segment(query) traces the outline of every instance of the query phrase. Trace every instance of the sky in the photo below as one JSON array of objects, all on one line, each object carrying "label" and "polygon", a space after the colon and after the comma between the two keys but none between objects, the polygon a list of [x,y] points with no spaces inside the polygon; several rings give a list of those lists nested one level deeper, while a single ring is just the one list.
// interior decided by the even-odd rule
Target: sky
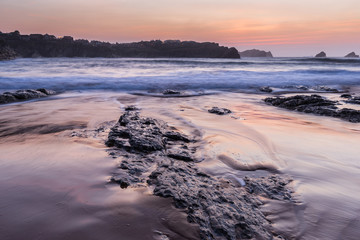
[{"label": "sky", "polygon": [[179,1],[165,0],[0,0],[0,32],[9,32],[19,30],[21,34],[40,33],[46,33],[58,36],[70,35],[77,39],[84,39],[114,42],[131,42],[145,40],[165,40],[169,39],[190,40],[205,42],[217,42],[224,46],[235,47],[240,51],[254,48],[270,51],[276,56],[312,56],[323,50],[329,56],[343,56],[353,51],[360,54],[360,0],[303,0],[299,1],[285,0],[183,0]]}]

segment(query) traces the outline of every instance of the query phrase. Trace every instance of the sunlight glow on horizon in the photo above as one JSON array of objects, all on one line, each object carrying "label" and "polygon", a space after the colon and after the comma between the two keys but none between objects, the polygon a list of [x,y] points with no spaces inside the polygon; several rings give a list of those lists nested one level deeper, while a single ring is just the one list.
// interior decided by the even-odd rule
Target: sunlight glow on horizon
[{"label": "sunlight glow on horizon", "polygon": [[56,36],[65,35],[70,35],[77,39],[83,38],[87,39],[114,42],[127,42],[158,39],[164,40],[171,39],[218,42],[222,45],[235,47],[240,51],[252,48],[257,48],[272,51],[275,56],[308,56],[324,50],[331,56],[342,56],[352,51],[360,52],[360,0],[344,0],[340,2],[333,0],[327,0],[292,2],[285,0],[224,0],[220,2],[212,0],[184,0],[176,2],[161,0],[146,1],[142,0],[105,0],[101,1],[89,0],[65,0],[61,1],[49,0],[2,0],[0,4],[0,31],[7,32],[18,30],[23,34],[36,33],[51,34]]}]

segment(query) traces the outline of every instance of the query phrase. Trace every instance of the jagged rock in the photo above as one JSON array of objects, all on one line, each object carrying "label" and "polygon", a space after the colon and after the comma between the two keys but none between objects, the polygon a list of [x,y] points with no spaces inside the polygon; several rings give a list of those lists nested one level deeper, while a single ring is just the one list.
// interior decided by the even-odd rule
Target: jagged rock
[{"label": "jagged rock", "polygon": [[231,113],[232,113],[232,111],[228,109],[224,108],[213,107],[213,108],[208,110],[209,113],[211,113],[219,115],[225,115]]},{"label": "jagged rock", "polygon": [[269,51],[267,52],[262,50],[252,49],[253,50],[248,50],[240,52],[239,51],[240,57],[267,57],[272,58],[273,56],[271,52]]},{"label": "jagged rock", "polygon": [[15,92],[5,92],[2,94],[0,94],[0,104],[4,104],[14,102],[28,100],[36,98],[40,98],[56,94],[56,92],[51,90],[44,89],[42,88],[43,89],[31,90],[33,89],[25,90],[19,90]]},{"label": "jagged rock", "polygon": [[130,105],[125,107],[125,111],[135,111],[140,110],[140,109],[133,105]]},{"label": "jagged rock", "polygon": [[319,53],[314,56],[317,58],[325,58],[326,57],[326,53],[322,51],[322,52]]},{"label": "jagged rock", "polygon": [[356,55],[355,52],[352,52],[348,54],[344,57],[351,58],[359,58],[359,55]]},{"label": "jagged rock", "polygon": [[259,90],[263,92],[271,93],[273,90],[268,86],[263,86],[265,87],[261,87]]},{"label": "jagged rock", "polygon": [[188,151],[184,150],[173,150],[168,152],[167,156],[174,159],[186,161],[193,161],[193,159]]},{"label": "jagged rock", "polygon": [[340,109],[335,105],[339,102],[335,101],[328,100],[318,95],[313,95],[309,96],[303,95],[297,95],[290,97],[278,97],[268,98],[264,99],[265,102],[271,105],[296,111],[307,113],[311,113],[319,115],[328,116],[339,118],[355,123],[360,122],[360,111],[352,109]]},{"label": "jagged rock", "polygon": [[359,96],[355,97],[350,96],[350,98],[344,102],[354,104],[360,104],[360,97]]},{"label": "jagged rock", "polygon": [[352,95],[347,93],[343,94],[339,97],[344,98],[352,98]]},{"label": "jagged rock", "polygon": [[167,89],[163,91],[163,94],[166,95],[180,94],[182,92],[170,89]]},{"label": "jagged rock", "polygon": [[168,127],[164,122],[160,121],[150,118],[141,118],[138,112],[130,111],[126,111],[120,118],[117,124],[111,129],[108,139],[106,143],[109,146],[114,146],[125,149],[134,151],[139,151],[145,153],[161,150],[165,150],[168,141],[173,141],[190,142],[190,139],[182,133],[176,132],[168,128]]},{"label": "jagged rock", "polygon": [[317,86],[312,89],[319,91],[332,92],[339,92],[339,90],[337,89],[326,86]]},{"label": "jagged rock", "polygon": [[190,137],[176,131],[161,120],[141,117],[137,112],[127,111],[120,118],[118,122],[110,131],[108,141],[108,146],[117,146],[116,141],[128,141],[134,136],[139,137],[150,134],[159,139],[166,139],[163,143],[163,148],[152,151],[142,151],[129,144],[129,148],[120,147],[112,149],[112,156],[118,155],[123,159],[117,171],[109,181],[119,184],[121,188],[151,186],[155,196],[173,199],[175,207],[183,209],[188,216],[188,221],[197,224],[200,230],[200,239],[204,240],[227,239],[231,240],[244,239],[272,239],[276,236],[281,238],[270,229],[268,221],[260,209],[262,203],[261,199],[267,198],[282,201],[292,202],[292,190],[287,186],[291,182],[289,178],[277,175],[270,175],[266,177],[258,178],[243,177],[243,187],[228,180],[220,177],[212,177],[199,170],[192,155],[196,148],[196,140],[189,141]]}]

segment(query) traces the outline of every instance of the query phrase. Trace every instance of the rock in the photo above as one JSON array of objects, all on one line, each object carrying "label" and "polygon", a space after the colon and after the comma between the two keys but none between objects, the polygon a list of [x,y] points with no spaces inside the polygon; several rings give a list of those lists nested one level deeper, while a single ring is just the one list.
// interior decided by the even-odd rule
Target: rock
[{"label": "rock", "polygon": [[174,90],[170,89],[167,89],[163,91],[163,94],[166,95],[181,94],[181,92],[179,91]]},{"label": "rock", "polygon": [[299,90],[306,91],[310,90],[309,89],[309,87],[301,85],[294,87]]},{"label": "rock", "polygon": [[0,95],[0,104],[4,104],[18,101],[19,100],[14,97],[16,96],[14,96],[10,93],[6,92],[8,93],[4,93]]},{"label": "rock", "polygon": [[0,61],[3,60],[11,60],[16,58],[17,56],[16,52],[12,49],[10,47],[4,46],[6,47],[0,47]]},{"label": "rock", "polygon": [[237,49],[233,47],[227,49],[226,50],[221,57],[224,58],[236,58],[234,59],[240,58],[240,57],[239,53]]},{"label": "rock", "polygon": [[175,159],[190,162],[188,161],[193,161],[193,160],[189,152],[184,150],[178,150],[176,151],[172,150],[174,151],[169,151],[167,155],[169,157]]},{"label": "rock", "polygon": [[344,57],[349,58],[359,58],[359,55],[356,55],[355,52],[352,52],[348,54]]},{"label": "rock", "polygon": [[0,104],[12,103],[13,102],[28,100],[36,98],[40,98],[56,94],[56,92],[51,90],[44,89],[40,89],[34,90],[31,89],[27,90],[19,90],[15,92],[6,92],[2,94],[0,94]]},{"label": "rock", "polygon": [[338,118],[352,122],[360,122],[360,111],[352,109],[340,109],[340,111],[336,105],[339,102],[335,101],[328,100],[318,95],[313,95],[309,96],[303,95],[298,95],[290,97],[278,97],[268,98],[264,99],[265,102],[273,106],[275,106],[301,112],[333,117]]},{"label": "rock", "polygon": [[20,100],[25,100],[30,99],[43,97],[48,96],[42,92],[35,90],[19,90],[13,93],[12,93],[14,97]]},{"label": "rock", "polygon": [[317,86],[312,89],[319,91],[332,92],[339,92],[339,90],[337,89],[326,86]]},{"label": "rock", "polygon": [[269,51],[267,52],[262,50],[252,49],[253,50],[248,50],[240,52],[239,51],[240,57],[265,57],[272,58],[273,56],[271,52]]},{"label": "rock", "polygon": [[224,108],[213,107],[213,108],[208,110],[209,113],[211,113],[219,115],[225,115],[231,113],[232,113],[232,111],[228,109]]},{"label": "rock", "polygon": [[324,53],[323,51],[315,55],[316,58],[323,58],[327,57],[325,51]]},{"label": "rock", "polygon": [[[11,60],[16,58],[17,57],[17,53],[11,48],[7,45],[6,41],[0,38],[0,61],[3,60]],[[0,33],[1,35],[1,31]]]},{"label": "rock", "polygon": [[233,240],[240,239],[272,239],[277,235],[269,228],[270,224],[260,209],[263,198],[292,202],[292,190],[288,186],[291,181],[289,178],[277,175],[270,175],[266,177],[258,178],[243,177],[243,186],[220,177],[212,177],[202,172],[196,165],[192,152],[196,150],[196,140],[189,141],[190,137],[175,131],[164,122],[156,119],[142,117],[138,112],[127,111],[120,118],[117,124],[111,129],[108,139],[109,146],[116,146],[115,141],[129,141],[133,136],[138,137],[145,135],[152,134],[154,138],[164,139],[162,148],[151,151],[143,151],[133,146],[126,148],[121,147],[112,149],[113,156],[117,155],[122,157],[122,161],[111,181],[118,184],[123,188],[134,187],[144,187],[151,186],[154,195],[165,198],[171,198],[176,208],[181,208],[187,215],[188,222],[198,224],[200,231],[200,236],[196,237],[204,240],[227,239]]},{"label": "rock", "polygon": [[355,104],[360,104],[360,97],[359,96],[357,97],[351,97],[347,100],[344,102],[348,103]]},{"label": "rock", "polygon": [[46,95],[53,95],[57,93],[55,91],[43,88],[39,88],[41,89],[37,89],[35,90],[43,93]]},{"label": "rock", "polygon": [[261,87],[259,90],[263,92],[271,93],[273,90],[268,86],[263,86],[265,87]]},{"label": "rock", "polygon": [[352,98],[352,95],[347,93],[343,94],[339,97],[344,98]]},{"label": "rock", "polygon": [[135,111],[140,110],[140,109],[133,105],[130,105],[125,107],[125,111]]},{"label": "rock", "polygon": [[132,111],[128,110],[120,118],[118,122],[111,130],[109,134],[108,139],[106,143],[109,146],[114,146],[125,149],[131,151],[137,151],[145,153],[149,153],[155,151],[164,151],[166,147],[168,141],[183,142],[190,142],[189,138],[183,134],[172,130],[163,122],[150,118],[141,118],[137,112]]}]

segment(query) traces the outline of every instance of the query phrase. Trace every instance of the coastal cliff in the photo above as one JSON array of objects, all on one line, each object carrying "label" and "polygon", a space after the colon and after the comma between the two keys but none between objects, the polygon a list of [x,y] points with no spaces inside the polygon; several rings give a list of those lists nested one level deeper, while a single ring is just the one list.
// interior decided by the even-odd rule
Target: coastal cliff
[{"label": "coastal cliff", "polygon": [[271,52],[269,50],[268,52],[261,50],[255,49],[251,49],[253,50],[248,50],[240,52],[239,53],[241,57],[267,57],[272,58],[273,56]]},{"label": "coastal cliff", "polygon": [[14,50],[18,56],[26,58],[37,57],[102,57],[106,58],[123,57],[133,57],[156,58],[160,57],[171,58],[175,57],[182,58],[240,58],[238,51],[234,48],[225,47],[213,42],[204,42],[202,43],[191,41],[168,40],[164,41],[159,40],[145,41],[130,43],[112,43],[96,41],[90,41],[82,39],[75,40],[70,36],[66,36],[58,38],[52,35],[44,34],[46,35],[39,34],[21,35],[18,30],[10,33],[0,33],[0,40]]},{"label": "coastal cliff", "polygon": [[12,49],[6,45],[5,41],[2,41],[0,38],[0,61],[3,60],[10,60],[15,58],[16,56],[16,52]]}]

